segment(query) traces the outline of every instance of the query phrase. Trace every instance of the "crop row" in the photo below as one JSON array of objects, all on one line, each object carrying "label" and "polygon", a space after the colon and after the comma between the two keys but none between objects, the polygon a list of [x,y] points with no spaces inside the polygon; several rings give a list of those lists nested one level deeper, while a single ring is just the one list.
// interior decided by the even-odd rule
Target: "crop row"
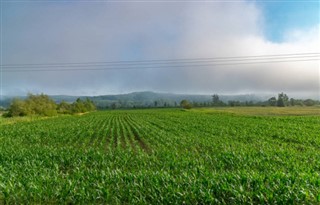
[{"label": "crop row", "polygon": [[320,203],[320,150],[320,119],[316,116],[266,117],[244,116],[219,113],[202,113],[193,111],[169,110],[132,110],[96,112],[80,116],[65,116],[41,120],[0,125],[0,203],[16,204],[25,203],[83,203],[136,204],[250,204],[313,204]]}]

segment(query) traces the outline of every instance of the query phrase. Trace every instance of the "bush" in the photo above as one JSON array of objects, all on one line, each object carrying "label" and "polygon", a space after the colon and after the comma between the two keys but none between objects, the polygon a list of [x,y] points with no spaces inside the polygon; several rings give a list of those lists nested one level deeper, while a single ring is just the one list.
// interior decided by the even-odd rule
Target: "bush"
[{"label": "bush", "polygon": [[33,115],[48,116],[52,116],[57,115],[56,104],[49,96],[43,94],[39,95],[37,95],[29,94],[26,100],[14,99],[11,103],[10,108],[9,106],[9,111],[6,116],[8,117],[23,116]]},{"label": "bush", "polygon": [[192,106],[188,100],[182,100],[180,103],[181,107],[185,109],[191,109],[192,107]]},{"label": "bush", "polygon": [[58,105],[48,96],[44,94],[37,95],[29,94],[26,100],[14,99],[11,104],[8,113],[4,116],[8,117],[23,116],[35,115],[44,116],[54,116],[58,114],[58,113],[63,114],[81,113],[95,110],[96,108],[93,102],[87,98],[84,102],[80,99],[76,99],[78,100],[72,104],[68,104],[68,103],[63,101]]},{"label": "bush", "polygon": [[5,115],[8,117],[21,116],[25,116],[29,114],[31,114],[29,107],[25,101],[18,99],[14,99],[11,104],[9,108],[9,110],[7,114]]}]

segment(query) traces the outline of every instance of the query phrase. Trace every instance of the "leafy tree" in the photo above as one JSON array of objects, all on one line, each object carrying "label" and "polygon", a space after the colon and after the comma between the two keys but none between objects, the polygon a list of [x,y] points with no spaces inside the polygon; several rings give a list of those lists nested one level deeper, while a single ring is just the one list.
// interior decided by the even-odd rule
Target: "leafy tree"
[{"label": "leafy tree", "polygon": [[215,106],[224,106],[225,104],[225,103],[221,101],[218,95],[219,94],[216,94],[212,95],[212,105]]},{"label": "leafy tree", "polygon": [[193,101],[192,105],[195,107],[199,107],[199,103],[195,101]]},{"label": "leafy tree", "polygon": [[271,106],[276,106],[277,105],[277,101],[276,97],[270,97],[272,98],[268,99],[268,104]]},{"label": "leafy tree", "polygon": [[25,100],[21,100],[17,99],[13,100],[9,108],[9,112],[5,115],[9,117],[20,116],[32,115],[49,116],[53,116],[59,113],[64,114],[79,113],[91,111],[95,110],[96,108],[93,102],[88,98],[84,102],[79,98],[72,104],[66,103],[68,102],[63,101],[58,105],[47,95],[43,94],[37,95],[32,94],[28,94],[28,96]]},{"label": "leafy tree", "polygon": [[116,103],[112,103],[111,107],[113,110],[117,108],[117,104]]},{"label": "leafy tree", "polygon": [[72,105],[72,113],[82,113],[86,112],[86,108],[84,103],[79,97]]},{"label": "leafy tree", "polygon": [[215,95],[212,95],[212,100],[214,105],[215,104],[219,103],[220,99],[219,101],[219,96],[217,94],[213,94]]},{"label": "leafy tree", "polygon": [[19,116],[26,116],[28,113],[28,109],[27,109],[25,101],[18,99],[14,99],[11,104],[9,108],[9,112],[8,113],[6,116],[10,117]]},{"label": "leafy tree", "polygon": [[303,104],[307,106],[314,106],[316,103],[317,102],[311,99],[307,99],[303,101]]},{"label": "leafy tree", "polygon": [[296,105],[300,106],[303,106],[304,105],[304,101],[300,99],[298,99],[290,98],[289,104],[291,105],[289,106],[298,106]]},{"label": "leafy tree", "polygon": [[288,105],[288,99],[289,99],[287,95],[286,94],[282,92],[283,93],[279,93],[278,95],[277,106],[280,107],[284,107]]},{"label": "leafy tree", "polygon": [[252,101],[245,101],[245,106],[254,106],[256,104]]},{"label": "leafy tree", "polygon": [[64,101],[62,101],[57,107],[57,109],[58,113],[65,114],[71,114],[72,110],[72,105]]},{"label": "leafy tree", "polygon": [[192,107],[192,106],[188,100],[185,99],[180,102],[180,106],[185,109],[191,109]]},{"label": "leafy tree", "polygon": [[93,102],[94,101],[92,101],[88,98],[87,97],[84,103],[84,107],[85,106],[87,113],[88,111],[92,111],[96,110],[96,108]]},{"label": "leafy tree", "polygon": [[235,100],[231,101],[228,101],[229,106],[233,107],[237,106],[241,106],[241,103],[238,101],[233,101]]},{"label": "leafy tree", "polygon": [[28,94],[28,97],[25,102],[28,108],[29,106],[31,113],[32,114],[33,114],[45,116],[52,116],[57,115],[57,111],[56,110],[57,106],[55,102],[47,95],[43,94],[38,95]]},{"label": "leafy tree", "polygon": [[8,116],[14,117],[15,116],[37,115],[46,116],[53,116],[57,114],[56,107],[56,103],[46,95],[42,94],[38,95],[28,94],[28,96],[26,100],[19,100],[17,99],[13,100],[9,108]]}]

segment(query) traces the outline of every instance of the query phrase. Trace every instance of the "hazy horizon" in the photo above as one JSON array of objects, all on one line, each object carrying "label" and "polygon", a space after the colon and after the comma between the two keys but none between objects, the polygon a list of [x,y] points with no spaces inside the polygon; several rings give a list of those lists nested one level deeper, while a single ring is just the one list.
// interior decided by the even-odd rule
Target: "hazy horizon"
[{"label": "hazy horizon", "polygon": [[[164,92],[150,91],[144,90],[146,91],[135,91],[131,92],[115,93],[108,93],[100,95],[78,95],[58,94],[49,94],[41,92],[37,93],[29,93],[37,95],[40,94],[46,94],[50,96],[54,96],[79,97],[96,97],[100,96],[117,95],[125,95],[137,93],[153,93],[163,95],[167,95],[165,94],[172,95],[177,95],[204,96],[210,96],[214,94],[218,94],[220,96],[251,96],[255,96],[260,98],[266,100],[271,97],[277,97],[280,92],[276,93],[259,93],[261,94],[253,93],[214,93],[216,92],[208,93],[184,93]],[[291,93],[284,93],[287,94],[289,98],[302,99],[308,99],[319,100],[318,96],[302,95]],[[23,97],[27,97],[28,93],[21,95],[5,95],[2,97],[6,98]]]}]

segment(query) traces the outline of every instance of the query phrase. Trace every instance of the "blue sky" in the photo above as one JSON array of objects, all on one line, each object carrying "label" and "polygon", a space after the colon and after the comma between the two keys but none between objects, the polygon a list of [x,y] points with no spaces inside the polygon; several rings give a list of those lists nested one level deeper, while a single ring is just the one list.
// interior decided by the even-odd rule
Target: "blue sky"
[{"label": "blue sky", "polygon": [[[226,57],[231,56],[266,55],[289,53],[301,53],[320,52],[319,21],[319,1],[240,1],[170,2],[166,1],[150,2],[89,2],[74,2],[2,1],[2,64],[87,62],[186,58]],[[94,95],[122,93],[147,90],[163,92],[208,94],[213,93],[229,94],[248,93],[273,93],[284,92],[302,95],[319,96],[319,62],[309,62],[254,65],[227,67],[215,67],[204,69],[177,69],[129,70],[62,72],[2,72],[2,90],[5,95],[20,95],[29,92],[55,94]]]},{"label": "blue sky", "polygon": [[258,7],[261,8],[264,18],[265,23],[264,30],[266,36],[269,40],[279,42],[284,41],[283,37],[285,33],[291,30],[298,29],[307,29],[315,25],[319,24],[320,1],[299,1],[258,1]]}]

